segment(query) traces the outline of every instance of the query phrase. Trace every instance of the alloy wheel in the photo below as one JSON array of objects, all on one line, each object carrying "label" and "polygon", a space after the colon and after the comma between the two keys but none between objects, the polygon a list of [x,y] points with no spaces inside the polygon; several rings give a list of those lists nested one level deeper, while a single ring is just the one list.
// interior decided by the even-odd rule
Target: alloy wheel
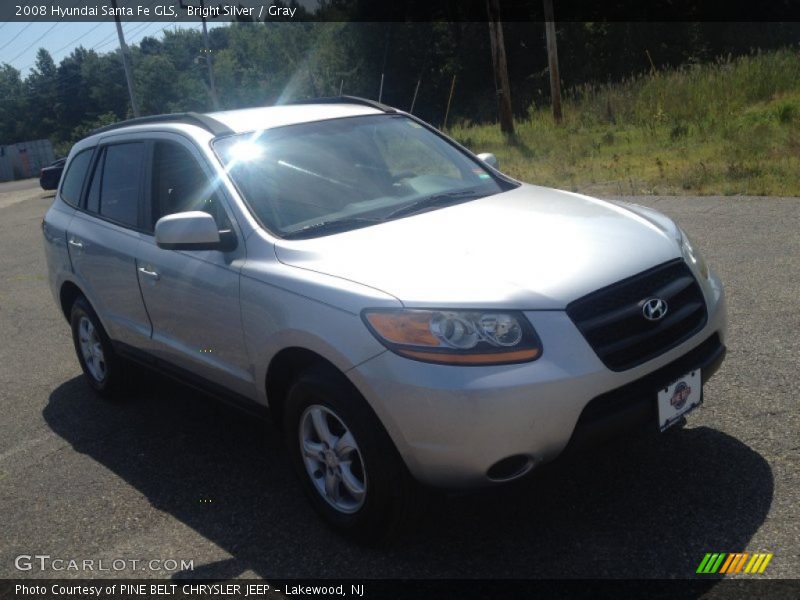
[{"label": "alloy wheel", "polygon": [[107,368],[102,345],[100,338],[96,329],[88,317],[82,316],[79,321],[78,328],[79,345],[87,369],[92,377],[99,383],[103,382],[107,374]]},{"label": "alloy wheel", "polygon": [[299,425],[299,438],[300,450],[304,465],[315,489],[331,506],[342,513],[351,514],[356,512],[363,506],[366,496],[367,481],[362,454],[353,435],[341,418],[328,407],[316,404],[308,407],[302,414]]}]

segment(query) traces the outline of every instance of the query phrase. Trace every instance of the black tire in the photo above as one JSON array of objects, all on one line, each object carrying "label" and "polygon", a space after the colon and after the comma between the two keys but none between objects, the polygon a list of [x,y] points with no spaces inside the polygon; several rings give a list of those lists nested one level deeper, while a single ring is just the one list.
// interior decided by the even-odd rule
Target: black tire
[{"label": "black tire", "polygon": [[[380,421],[366,402],[343,376],[332,368],[313,367],[300,375],[289,389],[284,414],[284,433],[291,464],[313,506],[329,526],[338,532],[359,542],[373,544],[386,541],[396,536],[416,515],[421,490],[412,477]],[[321,407],[333,414],[326,413],[332,432],[337,425],[342,424],[354,437],[361,460],[365,494],[361,506],[348,513],[334,507],[317,488],[305,463],[301,450],[301,425],[307,410],[313,411],[317,407]],[[348,490],[341,488],[344,496]]]},{"label": "black tire", "polygon": [[[70,319],[73,341],[76,353],[86,381],[91,388],[102,397],[109,399],[121,397],[124,386],[124,377],[125,371],[122,359],[117,356],[107,334],[95,312],[85,297],[79,295],[73,303],[70,314]],[[88,364],[82,349],[81,338],[81,327],[85,321],[88,321],[96,334],[96,340],[100,347],[102,354],[102,377],[99,376],[98,369]]]}]

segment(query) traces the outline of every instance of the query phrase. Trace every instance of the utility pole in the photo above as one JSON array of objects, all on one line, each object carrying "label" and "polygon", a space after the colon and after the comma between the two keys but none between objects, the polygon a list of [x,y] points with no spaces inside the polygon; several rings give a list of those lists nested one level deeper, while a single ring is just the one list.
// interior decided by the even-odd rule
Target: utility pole
[{"label": "utility pole", "polygon": [[384,83],[384,78],[389,47],[390,42],[391,28],[391,23],[388,22],[386,32],[385,45],[381,70],[381,74],[379,91],[378,96],[378,102],[382,102],[382,98]]},{"label": "utility pole", "polygon": [[514,134],[514,126],[508,70],[502,26],[500,19],[500,13],[499,0],[487,0],[488,21],[493,67],[495,79],[495,88],[498,98],[498,103],[501,131],[510,135]]},{"label": "utility pole", "polygon": [[208,72],[211,98],[214,109],[218,111],[220,110],[220,105],[216,89],[212,61],[211,49],[209,39],[206,22],[205,11],[205,4],[204,0],[200,0],[202,27],[204,39],[206,60]]},{"label": "utility pole", "polygon": [[449,95],[444,118],[444,122],[442,128],[445,131],[447,127],[447,122],[453,95],[456,78],[455,73],[453,76]]},{"label": "utility pole", "polygon": [[115,23],[119,41],[122,58],[130,99],[132,110],[134,117],[140,117],[139,109],[135,94],[132,74],[129,59],[128,48],[125,41],[120,19],[118,13],[117,0],[112,0],[112,5],[114,9],[114,13]]},{"label": "utility pole", "polygon": [[[207,29],[205,5],[205,0],[200,0],[202,29],[205,48],[204,53],[208,71],[209,86],[210,96],[214,110],[219,110],[221,109],[216,89],[214,75],[210,44]],[[180,7],[185,10],[189,6],[184,0],[180,0]]]},{"label": "utility pole", "polygon": [[409,113],[413,113],[414,108],[417,97],[421,82],[421,79],[418,79],[418,81],[416,85],[410,109],[409,108]]},{"label": "utility pole", "polygon": [[554,121],[558,124],[562,123],[563,119],[561,100],[560,78],[557,51],[556,32],[554,19],[553,0],[543,0],[544,4],[545,28],[550,79],[551,99]]}]

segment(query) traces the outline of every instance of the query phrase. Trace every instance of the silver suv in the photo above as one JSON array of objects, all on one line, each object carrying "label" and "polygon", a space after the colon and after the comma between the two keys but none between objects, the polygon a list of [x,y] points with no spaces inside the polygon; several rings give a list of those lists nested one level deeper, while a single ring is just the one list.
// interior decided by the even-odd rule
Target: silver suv
[{"label": "silver suv", "polygon": [[266,407],[283,430],[292,464],[317,511],[335,528],[358,537],[376,538],[398,528],[413,504],[419,487],[464,488],[514,480],[582,442],[630,430],[665,430],[702,402],[702,386],[722,362],[725,351],[725,306],[722,285],[679,226],[655,210],[520,183],[499,172],[493,155],[477,156],[410,114],[359,98],[331,98],[307,103],[204,114],[191,113],[136,119],[101,129],[73,147],[56,198],[43,223],[50,281],[55,298],[72,328],[76,353],[89,385],[102,396],[124,391],[126,366],[131,360],[176,376],[205,390]]}]

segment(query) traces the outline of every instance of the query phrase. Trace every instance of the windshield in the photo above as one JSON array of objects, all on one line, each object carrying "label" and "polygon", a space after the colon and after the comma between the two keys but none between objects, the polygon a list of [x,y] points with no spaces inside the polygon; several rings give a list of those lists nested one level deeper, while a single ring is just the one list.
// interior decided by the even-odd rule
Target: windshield
[{"label": "windshield", "polygon": [[510,186],[492,175],[476,161],[412,119],[399,115],[376,115],[338,119],[288,126],[222,138],[214,142],[214,149],[245,200],[262,224],[272,232],[287,238],[314,237],[356,228],[498,193]]}]

